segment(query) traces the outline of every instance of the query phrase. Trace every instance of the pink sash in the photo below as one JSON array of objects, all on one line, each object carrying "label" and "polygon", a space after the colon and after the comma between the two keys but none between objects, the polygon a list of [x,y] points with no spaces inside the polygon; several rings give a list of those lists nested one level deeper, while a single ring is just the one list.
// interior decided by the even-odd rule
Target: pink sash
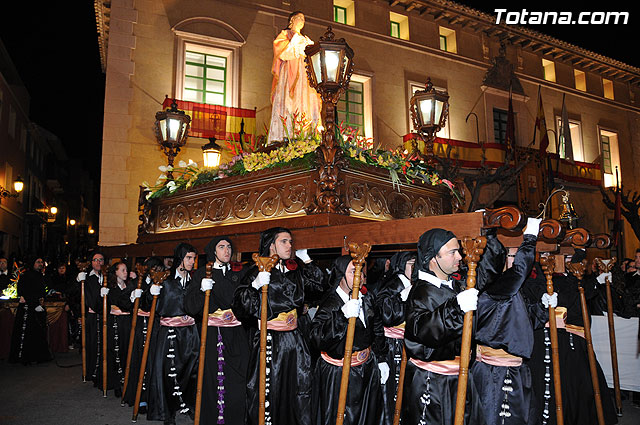
[{"label": "pink sash", "polygon": [[221,327],[234,327],[241,326],[241,322],[237,320],[234,314],[230,309],[224,310],[218,309],[213,313],[209,314],[208,319],[208,326]]},{"label": "pink sash", "polygon": [[[357,351],[352,353],[351,358],[351,366],[357,366],[362,364],[366,362],[369,357],[370,353],[370,348],[366,348],[365,350]],[[331,357],[325,352],[321,352],[321,357],[328,363],[336,366],[343,367],[343,359],[335,359]]]},{"label": "pink sash", "polygon": [[476,360],[488,364],[495,366],[510,367],[517,367],[522,365],[522,358],[512,355],[501,349],[496,349],[478,344],[477,351]]},{"label": "pink sash", "polygon": [[458,375],[460,366],[460,357],[456,356],[455,360],[436,361],[426,362],[418,359],[410,358],[411,362],[418,367],[424,370],[443,375]]},{"label": "pink sash", "polygon": [[110,315],[130,315],[130,313],[129,312],[123,311],[118,307],[114,305],[111,305]]},{"label": "pink sash", "polygon": [[138,309],[137,314],[137,316],[142,317],[148,317],[150,316],[150,312],[147,312],[140,309]]},{"label": "pink sash", "polygon": [[397,326],[391,327],[384,327],[384,333],[386,337],[396,339],[404,339],[405,327],[405,323],[403,322],[402,324]]},{"label": "pink sash", "polygon": [[188,326],[195,325],[195,320],[190,316],[186,316],[164,317],[160,319],[160,325],[168,327],[184,327]]},{"label": "pink sash", "polygon": [[[294,309],[288,312],[284,312],[280,313],[277,317],[271,320],[267,321],[267,329],[271,330],[280,331],[289,331],[293,330],[297,328],[297,310]],[[260,321],[258,321],[258,329],[260,329]]]}]

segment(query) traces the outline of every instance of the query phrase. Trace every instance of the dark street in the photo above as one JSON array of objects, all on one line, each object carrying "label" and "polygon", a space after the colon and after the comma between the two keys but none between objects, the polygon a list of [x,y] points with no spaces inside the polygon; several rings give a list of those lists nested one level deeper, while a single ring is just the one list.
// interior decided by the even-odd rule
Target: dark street
[{"label": "dark street", "polygon": [[[76,425],[106,425],[131,423],[132,408],[120,406],[120,400],[115,398],[111,390],[107,398],[103,398],[101,392],[89,382],[83,383],[81,377],[80,358],[76,350],[66,354],[57,354],[55,361],[44,364],[28,366],[9,364],[4,361],[0,362],[0,374],[1,378],[0,397],[3,401],[0,405],[0,424],[13,425],[53,424]],[[640,421],[640,408],[632,406],[631,401],[623,400],[623,417],[619,420],[619,425],[637,425]],[[189,424],[193,422],[186,416],[180,414],[176,419],[177,424]],[[139,415],[138,423],[162,424],[156,421],[149,422],[144,415]]]}]

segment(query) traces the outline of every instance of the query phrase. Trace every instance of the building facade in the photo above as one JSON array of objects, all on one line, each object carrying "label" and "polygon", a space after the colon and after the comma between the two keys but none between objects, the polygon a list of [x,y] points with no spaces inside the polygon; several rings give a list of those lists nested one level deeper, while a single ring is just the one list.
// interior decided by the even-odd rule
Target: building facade
[{"label": "building facade", "polygon": [[[487,145],[504,144],[510,88],[486,84],[487,76],[499,56],[508,61],[522,89],[513,93],[516,146],[538,149],[534,128],[540,95],[551,142],[549,151],[571,156],[573,177],[559,182],[573,194],[571,198],[583,226],[594,232],[609,232],[613,213],[604,206],[598,186],[579,178],[591,163],[600,170],[602,185],[616,185],[616,168],[627,190],[638,190],[640,152],[632,147],[640,144],[640,69],[518,26],[496,25],[494,17],[446,0],[415,1],[335,0],[206,1],[186,0],[113,0],[109,2],[95,1],[99,42],[106,79],[101,188],[99,244],[115,245],[135,242],[137,234],[139,185],[144,181],[154,183],[166,159],[155,140],[153,131],[154,117],[165,97],[251,109],[256,108],[256,129],[268,127],[271,111],[270,99],[273,38],[287,26],[289,13],[300,9],[307,17],[303,33],[316,41],[330,24],[338,38],[344,37],[354,51],[355,69],[350,89],[338,105],[338,118],[389,149],[403,145],[403,137],[412,131],[408,108],[410,96],[430,78],[435,87],[448,91],[450,104],[447,125],[438,135],[444,140]],[[201,147],[208,140],[191,137],[176,160],[202,161]],[[567,110],[572,150],[567,148],[562,137],[556,148],[555,136],[559,134],[563,103]],[[625,223],[625,249],[628,257],[639,243]],[[504,195],[504,202],[518,202],[516,189]]]}]

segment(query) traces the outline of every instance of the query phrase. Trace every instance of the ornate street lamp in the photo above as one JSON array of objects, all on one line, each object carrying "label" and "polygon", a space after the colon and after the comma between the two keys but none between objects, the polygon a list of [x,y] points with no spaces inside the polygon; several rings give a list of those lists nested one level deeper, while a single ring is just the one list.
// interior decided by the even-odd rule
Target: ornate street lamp
[{"label": "ornate street lamp", "polygon": [[561,192],[562,203],[560,206],[560,214],[557,220],[566,225],[569,229],[573,229],[579,218],[572,204],[569,199],[571,193],[563,189],[565,188],[562,187],[553,191],[548,197],[544,204],[542,203],[538,206],[542,207],[542,212],[538,216],[538,218],[542,217],[542,219],[546,219],[546,214],[547,206],[552,197]]},{"label": "ornate street lamp", "polygon": [[[445,92],[441,92],[435,89],[432,84],[429,77],[424,89],[416,91],[410,101],[410,112],[415,131],[418,133],[425,143],[427,160],[429,164],[434,164],[433,142],[435,138],[435,134],[445,125],[448,114],[449,102],[448,104],[449,95]],[[414,151],[418,152],[416,145],[414,141]]]},{"label": "ornate street lamp", "polygon": [[342,149],[337,146],[335,134],[335,117],[336,105],[342,93],[348,88],[353,70],[353,51],[343,38],[337,40],[330,26],[320,40],[312,45],[305,48],[307,76],[311,87],[315,89],[320,95],[322,100],[322,119],[324,127],[322,133],[322,143],[318,149],[317,154],[319,165],[319,177],[315,201],[308,211],[315,213],[327,212],[336,213],[347,213],[347,209],[337,191],[339,168],[347,163],[342,153]]},{"label": "ornate street lamp", "polygon": [[214,168],[219,166],[221,161],[222,149],[220,146],[215,143],[217,138],[211,137],[208,143],[202,146],[203,156],[204,163],[205,167]]},{"label": "ornate street lamp", "polygon": [[5,189],[4,187],[0,186],[0,199],[12,197],[14,198],[18,197],[20,192],[23,190],[24,186],[24,182],[20,176],[18,176],[14,182],[13,184],[14,192],[16,193],[12,193],[8,190],[10,189]]},{"label": "ornate street lamp", "polygon": [[168,164],[170,168],[167,174],[168,179],[173,179],[172,171],[174,159],[180,151],[180,148],[185,145],[190,125],[191,118],[182,111],[177,109],[177,104],[174,98],[170,109],[157,112],[155,116],[156,119],[154,128],[156,137],[165,154],[168,158]]}]

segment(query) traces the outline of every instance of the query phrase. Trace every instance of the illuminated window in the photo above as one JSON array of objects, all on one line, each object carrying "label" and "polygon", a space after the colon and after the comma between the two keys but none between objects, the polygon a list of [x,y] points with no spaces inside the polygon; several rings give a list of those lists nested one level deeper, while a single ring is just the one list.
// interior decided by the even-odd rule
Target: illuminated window
[{"label": "illuminated window", "polygon": [[614,98],[614,94],[613,85],[612,81],[603,78],[602,80],[603,84],[604,96],[605,98],[613,100]]},{"label": "illuminated window", "polygon": [[392,12],[390,12],[391,36],[402,39],[407,40],[409,39],[409,25],[407,16]]},{"label": "illuminated window", "polygon": [[176,98],[197,103],[221,105],[226,106],[237,106],[239,99],[239,49],[242,44],[237,42],[209,37],[200,37],[196,42],[196,37],[189,33],[177,31],[178,39],[178,48],[176,78]]},{"label": "illuminated window", "polygon": [[620,176],[620,162],[618,142],[618,136],[616,132],[611,131],[600,128],[599,131],[603,178],[605,187],[612,187],[616,186],[616,167],[618,170],[618,176]]},{"label": "illuminated window", "polygon": [[371,78],[363,75],[355,74],[352,75],[348,90],[342,94],[337,104],[337,108],[338,124],[355,129],[359,129],[359,134],[366,137],[372,137],[372,106],[371,83]]},{"label": "illuminated window", "polygon": [[578,70],[574,70],[575,85],[576,89],[583,91],[587,91],[586,84],[586,80],[585,73],[582,71]]},{"label": "illuminated window", "polygon": [[[582,139],[581,122],[579,121],[569,119],[569,127],[571,138],[571,143],[573,155],[573,160],[578,161],[584,161],[584,152]],[[556,116],[556,133],[558,136],[559,154],[560,158],[566,158],[566,142],[565,138],[561,133],[561,117]],[[550,149],[555,152],[555,148]]]},{"label": "illuminated window", "polygon": [[547,59],[542,59],[543,72],[543,76],[545,80],[552,82],[556,82],[555,67],[555,65],[553,61],[545,60]]},{"label": "illuminated window", "polygon": [[439,28],[440,44],[440,49],[448,52],[457,53],[456,34],[454,30],[440,26]]},{"label": "illuminated window", "polygon": [[201,52],[193,50],[187,50],[185,54],[185,67],[183,99],[200,103],[221,105],[225,105],[226,93],[227,65],[227,58],[223,56]]},{"label": "illuminated window", "polygon": [[334,0],[333,3],[334,18],[334,22],[340,23],[352,26],[356,25],[355,24],[355,17],[354,0]]}]

